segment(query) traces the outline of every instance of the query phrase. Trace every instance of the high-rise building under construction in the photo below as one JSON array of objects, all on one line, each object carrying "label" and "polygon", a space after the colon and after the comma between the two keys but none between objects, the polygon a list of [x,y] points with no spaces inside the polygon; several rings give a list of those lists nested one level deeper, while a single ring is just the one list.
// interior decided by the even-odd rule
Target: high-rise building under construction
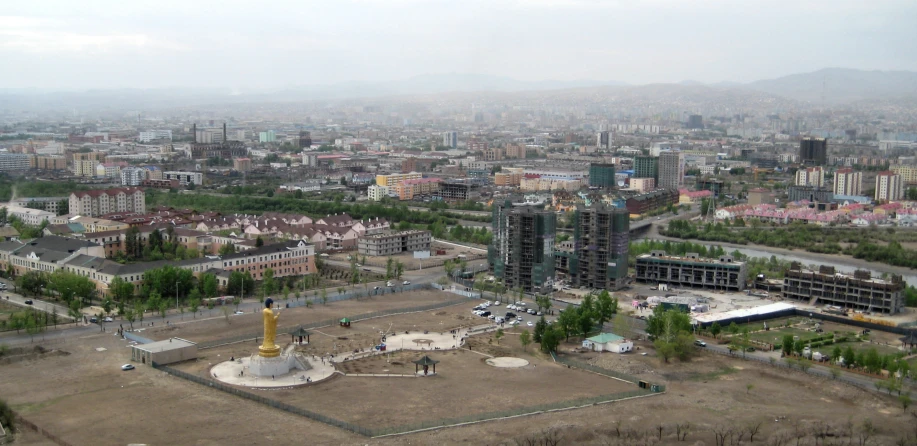
[{"label": "high-rise building under construction", "polygon": [[569,272],[573,285],[577,287],[583,286],[593,289],[615,290],[624,287],[628,271],[629,215],[628,210],[604,206],[598,203],[590,207],[578,206],[575,212],[574,240],[575,246],[575,256],[569,260]]},{"label": "high-rise building under construction", "polygon": [[556,229],[556,215],[552,212],[542,210],[530,205],[522,204],[513,204],[510,199],[502,203],[495,203],[492,210],[493,241],[488,250],[488,259],[494,271],[495,277],[500,278],[508,290],[523,289],[527,292],[547,292],[552,289],[554,277],[554,244]]}]

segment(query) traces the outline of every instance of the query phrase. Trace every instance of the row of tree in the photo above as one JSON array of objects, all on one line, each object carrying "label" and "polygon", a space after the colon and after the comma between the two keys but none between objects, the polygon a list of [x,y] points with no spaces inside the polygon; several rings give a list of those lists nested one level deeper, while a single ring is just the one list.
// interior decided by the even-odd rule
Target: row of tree
[{"label": "row of tree", "polygon": [[591,294],[584,297],[582,304],[577,307],[569,306],[560,312],[556,321],[549,325],[543,316],[538,321],[535,325],[533,333],[533,340],[541,344],[541,350],[546,353],[556,352],[557,348],[562,340],[568,340],[572,336],[580,336],[585,339],[599,327],[613,318],[617,311],[617,298],[613,297],[606,289],[597,295]]}]

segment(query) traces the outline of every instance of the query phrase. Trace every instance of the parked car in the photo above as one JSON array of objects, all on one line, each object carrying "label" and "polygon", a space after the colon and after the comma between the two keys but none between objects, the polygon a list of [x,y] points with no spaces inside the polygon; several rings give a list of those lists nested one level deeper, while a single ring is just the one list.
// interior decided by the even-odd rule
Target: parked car
[{"label": "parked car", "polygon": [[89,322],[92,323],[98,323],[98,319],[95,317],[90,317]]},{"label": "parked car", "polygon": [[411,284],[411,282],[409,281],[403,281],[403,285],[406,286]]},{"label": "parked car", "polygon": [[106,317],[102,320],[105,322],[113,322],[113,318],[109,316],[110,317]]},{"label": "parked car", "polygon": [[233,313],[236,315],[241,315],[245,313],[243,312],[238,310]]},{"label": "parked car", "polygon": [[701,340],[695,340],[694,343],[697,346],[702,347],[706,347],[707,343]]},{"label": "parked car", "polygon": [[520,316],[519,316],[515,319],[518,321],[522,322],[523,320],[524,319]]},{"label": "parked car", "polygon": [[127,371],[132,370],[135,368],[132,364],[125,364],[121,366],[121,370],[123,371]]},{"label": "parked car", "polygon": [[532,321],[529,321],[525,324],[530,327],[534,325]]}]

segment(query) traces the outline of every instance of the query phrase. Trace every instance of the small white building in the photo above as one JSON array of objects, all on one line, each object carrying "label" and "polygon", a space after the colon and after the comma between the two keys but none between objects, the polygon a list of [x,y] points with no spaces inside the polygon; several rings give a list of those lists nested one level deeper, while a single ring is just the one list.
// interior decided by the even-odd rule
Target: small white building
[{"label": "small white building", "polygon": [[169,338],[171,339],[145,344],[139,344],[131,346],[132,355],[131,356],[132,361],[137,361],[150,366],[154,362],[159,365],[164,365],[198,358],[197,357],[197,348],[196,343],[180,338]]},{"label": "small white building", "polygon": [[606,351],[621,353],[629,352],[633,350],[633,342],[615,334],[607,333],[601,333],[603,334],[588,338],[583,341],[583,347],[599,352]]}]

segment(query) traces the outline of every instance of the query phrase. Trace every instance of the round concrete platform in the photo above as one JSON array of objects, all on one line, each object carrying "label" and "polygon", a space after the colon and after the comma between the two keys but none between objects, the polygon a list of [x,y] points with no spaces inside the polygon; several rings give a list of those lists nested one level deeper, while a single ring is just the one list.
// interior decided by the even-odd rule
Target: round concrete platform
[{"label": "round concrete platform", "polygon": [[250,372],[250,357],[238,358],[234,361],[227,361],[216,364],[210,370],[211,375],[218,380],[233,385],[256,388],[271,388],[297,386],[317,382],[328,378],[335,373],[334,367],[328,363],[323,364],[320,359],[313,360],[311,356],[301,356],[300,359],[309,363],[312,369],[308,370],[293,369],[287,374],[262,377],[256,376]]},{"label": "round concrete platform", "polygon": [[495,358],[490,358],[485,361],[488,365],[500,368],[518,368],[527,366],[529,363],[528,361],[521,358],[511,357],[497,357]]}]

